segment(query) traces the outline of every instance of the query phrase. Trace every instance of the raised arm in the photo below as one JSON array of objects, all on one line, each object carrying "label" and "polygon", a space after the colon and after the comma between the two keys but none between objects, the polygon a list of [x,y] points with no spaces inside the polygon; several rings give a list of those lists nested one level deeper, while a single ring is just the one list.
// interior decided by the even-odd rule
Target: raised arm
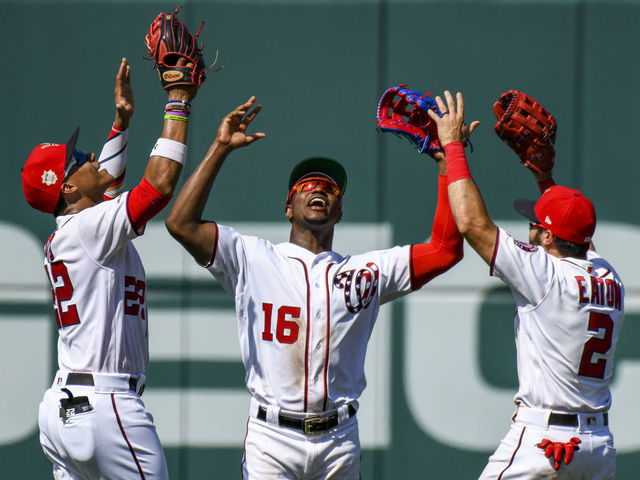
[{"label": "raised arm", "polygon": [[[197,87],[192,85],[178,85],[170,88],[167,93],[168,100],[166,105],[162,132],[151,152],[143,178],[139,184],[131,190],[127,199],[129,216],[136,231],[141,231],[145,224],[165,207],[170,200],[186,160],[187,148],[186,144],[191,102],[197,94]],[[178,65],[189,65],[185,58],[179,58]]]},{"label": "raised arm", "polygon": [[[452,212],[457,226],[461,234],[486,262],[490,265],[492,260],[496,244],[497,228],[490,218],[484,202],[478,189],[469,172],[463,146],[465,126],[464,119],[464,101],[461,93],[457,93],[457,105],[449,91],[445,91],[446,105],[441,97],[437,96],[436,101],[442,112],[446,112],[441,118],[430,110],[429,114],[438,126],[438,133],[446,154],[448,179],[448,191]],[[471,125],[474,129],[478,122],[474,122]]]},{"label": "raised arm", "polygon": [[227,156],[234,150],[248,145],[261,138],[266,137],[265,133],[260,132],[249,135],[245,132],[261,109],[260,105],[253,107],[256,97],[251,97],[248,101],[239,106],[223,118],[217,132],[216,138],[201,162],[191,175],[182,188],[173,205],[165,222],[168,230],[200,264],[206,265],[211,262],[217,233],[216,224],[202,220],[202,215],[213,184]]},{"label": "raised arm", "polygon": [[[451,268],[463,258],[463,241],[452,215],[447,189],[448,185],[446,166],[446,156],[444,150],[435,151],[430,155],[435,159],[438,170],[438,197],[430,241],[426,243],[414,244],[411,249],[411,282],[413,291],[420,288],[429,281]],[[467,140],[477,125],[477,121],[463,132],[463,143]]]},{"label": "raised arm", "polygon": [[116,112],[114,121],[106,142],[102,149],[98,159],[100,170],[106,171],[113,179],[104,194],[104,199],[109,200],[115,198],[121,194],[124,189],[124,183],[127,162],[128,130],[129,122],[134,112],[134,97],[130,82],[131,68],[128,64],[127,59],[123,58],[116,76],[114,94]]}]

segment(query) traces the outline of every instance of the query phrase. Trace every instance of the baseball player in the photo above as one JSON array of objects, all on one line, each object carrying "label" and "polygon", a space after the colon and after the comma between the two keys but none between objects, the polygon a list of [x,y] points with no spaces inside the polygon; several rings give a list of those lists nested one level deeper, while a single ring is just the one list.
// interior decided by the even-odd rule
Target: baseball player
[{"label": "baseball player", "polygon": [[260,110],[252,96],[223,119],[216,138],[204,159],[184,185],[166,220],[169,231],[192,255],[197,262],[209,270],[235,299],[241,349],[251,401],[242,469],[243,479],[355,479],[359,478],[360,449],[357,420],[358,400],[365,386],[364,365],[366,349],[380,306],[421,287],[430,280],[450,268],[462,258],[462,240],[454,224],[448,204],[443,155],[438,156],[439,194],[430,242],[376,251],[345,257],[332,250],[334,228],[342,217],[342,201],[347,185],[346,171],[335,159],[311,157],[297,164],[290,173],[284,213],[291,224],[289,241],[275,245],[261,238],[243,235],[228,226],[202,220],[202,214],[213,183],[226,158],[234,149],[246,146],[264,137],[264,133],[246,134],[247,129]]},{"label": "baseball player", "polygon": [[[58,369],[51,387],[45,393],[39,409],[40,440],[45,454],[53,463],[53,474],[55,479],[168,479],[166,460],[152,418],[141,399],[148,362],[148,320],[145,272],[131,240],[143,234],[146,223],[169,202],[186,158],[187,121],[165,115],[162,133],[153,149],[142,180],[131,191],[120,194],[126,163],[128,124],[134,110],[134,101],[130,83],[130,65],[123,58],[115,82],[116,114],[113,129],[98,161],[94,153],[84,153],[76,147],[79,130],[75,131],[66,144],[43,143],[33,149],[23,168],[22,179],[25,198],[32,207],[55,216],[57,227],[46,242],[44,265],[50,284],[58,333]],[[189,105],[198,90],[192,86],[177,86],[168,90],[168,105]]]},{"label": "baseball player", "polygon": [[597,225],[593,204],[577,190],[555,185],[550,172],[535,176],[544,192],[537,201],[519,199],[513,206],[530,221],[529,243],[515,240],[491,221],[476,185],[471,177],[461,143],[464,109],[463,96],[458,92],[456,101],[449,91],[444,91],[446,102],[440,97],[435,97],[444,117],[430,114],[438,126],[439,137],[445,149],[449,183],[448,190],[454,218],[462,235],[490,267],[490,274],[498,277],[510,286],[516,302],[515,331],[519,388],[515,397],[516,409],[510,429],[481,474],[480,479],[613,479],[615,470],[615,451],[606,413],[611,403],[609,384],[613,372],[614,352],[623,320],[624,286],[612,266],[588,246]]}]

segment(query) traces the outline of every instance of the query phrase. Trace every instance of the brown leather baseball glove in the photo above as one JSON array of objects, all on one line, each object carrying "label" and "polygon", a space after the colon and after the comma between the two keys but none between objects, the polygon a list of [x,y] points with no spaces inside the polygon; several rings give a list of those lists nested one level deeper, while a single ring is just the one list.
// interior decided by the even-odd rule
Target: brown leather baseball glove
[{"label": "brown leather baseball glove", "polygon": [[554,147],[557,127],[557,123],[553,116],[539,103],[525,93],[517,90],[510,90],[501,95],[493,107],[497,120],[494,129],[497,135],[518,154],[524,166],[538,173],[544,173],[550,170],[554,166],[555,151]]}]

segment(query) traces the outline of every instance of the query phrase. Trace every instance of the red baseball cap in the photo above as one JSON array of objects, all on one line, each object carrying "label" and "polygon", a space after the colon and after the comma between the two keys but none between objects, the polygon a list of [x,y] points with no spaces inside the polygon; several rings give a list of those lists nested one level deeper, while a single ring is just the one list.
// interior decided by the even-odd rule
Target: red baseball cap
[{"label": "red baseball cap", "polygon": [[590,242],[596,227],[596,216],[594,207],[591,201],[583,195],[580,191],[559,185],[554,185],[546,190],[537,201],[523,199],[519,199],[514,202],[514,209],[533,222],[541,225],[551,231],[553,235],[561,239],[577,244],[586,244]]},{"label": "red baseball cap", "polygon": [[43,143],[34,148],[27,160],[22,170],[22,182],[24,194],[27,201],[32,207],[46,213],[53,213],[58,203],[65,174],[65,168],[72,156],[79,134],[79,126],[74,132],[66,144]]}]

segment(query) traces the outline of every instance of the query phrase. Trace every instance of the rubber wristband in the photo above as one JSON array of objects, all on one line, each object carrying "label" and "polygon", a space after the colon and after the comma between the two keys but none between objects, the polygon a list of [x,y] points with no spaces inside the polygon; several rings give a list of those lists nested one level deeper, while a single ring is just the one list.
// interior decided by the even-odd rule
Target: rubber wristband
[{"label": "rubber wristband", "polygon": [[472,178],[468,166],[464,150],[464,145],[460,142],[451,142],[444,147],[445,151],[447,168],[447,178],[449,184],[459,180]]},{"label": "rubber wristband", "polygon": [[185,144],[166,138],[159,138],[151,151],[150,156],[159,156],[167,158],[184,166],[186,162],[187,151],[187,147]]},{"label": "rubber wristband", "polygon": [[186,122],[190,121],[188,116],[183,116],[176,114],[168,114],[164,115],[164,120],[174,120],[179,121]]}]

